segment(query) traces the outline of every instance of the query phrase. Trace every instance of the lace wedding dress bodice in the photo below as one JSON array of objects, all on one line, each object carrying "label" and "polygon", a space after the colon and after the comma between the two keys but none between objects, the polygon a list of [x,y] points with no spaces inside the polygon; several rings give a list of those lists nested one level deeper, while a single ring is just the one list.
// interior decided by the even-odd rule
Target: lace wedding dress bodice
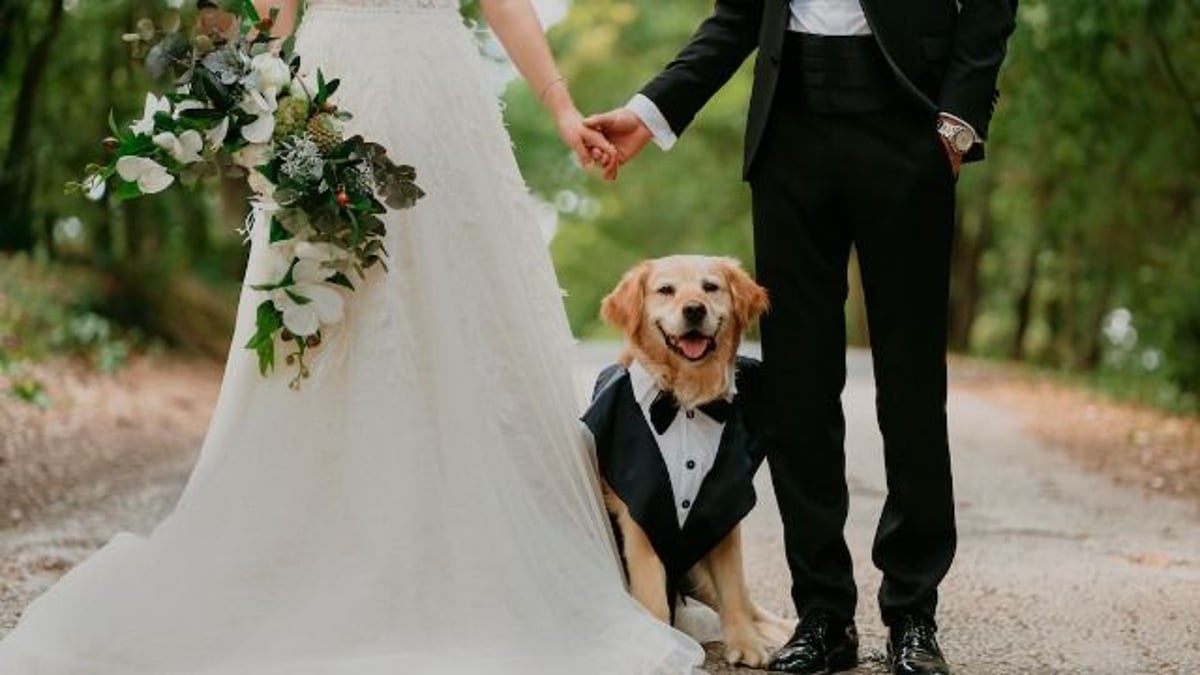
[{"label": "lace wedding dress bodice", "polygon": [[363,8],[401,10],[413,11],[426,10],[445,10],[450,9],[457,10],[459,6],[459,0],[307,0],[307,7],[338,8],[344,8],[348,9]]}]

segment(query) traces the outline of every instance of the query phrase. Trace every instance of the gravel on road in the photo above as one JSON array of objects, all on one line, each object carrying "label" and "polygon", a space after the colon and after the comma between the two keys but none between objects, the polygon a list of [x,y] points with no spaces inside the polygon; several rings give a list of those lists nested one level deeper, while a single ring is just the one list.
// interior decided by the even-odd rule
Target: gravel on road
[{"label": "gravel on road", "polygon": [[[1105,473],[1086,470],[1075,453],[1047,446],[1030,426],[1030,412],[977,385],[952,385],[950,413],[960,537],[957,561],[942,589],[940,639],[959,675],[1115,675],[1119,673],[1190,675],[1200,672],[1200,507],[1195,500],[1174,498],[1112,480]],[[52,500],[28,497],[20,516],[0,526],[0,636],[12,627],[25,604],[119,530],[147,533],[169,511],[186,478],[214,396],[219,372],[210,367],[206,372],[166,373],[169,382],[145,380],[144,386],[116,385],[98,400],[83,387],[84,400],[111,413],[101,434],[76,420],[69,433],[34,432],[32,442],[1,444],[0,483],[17,475],[20,453],[40,447],[52,453],[41,462],[46,467],[79,461],[90,469],[68,468],[69,488],[55,483],[50,469],[29,473],[57,496]],[[881,445],[875,421],[869,355],[856,352],[849,355],[850,377],[844,398],[847,411],[847,467],[852,502],[847,531],[860,585],[859,624],[865,661],[857,675],[883,675],[884,630],[874,607],[879,575],[870,564],[870,543],[885,494]],[[744,527],[748,578],[755,597],[774,611],[793,617],[778,514],[765,470],[758,478],[760,501]],[[578,376],[581,388],[616,354],[612,345],[583,345]],[[727,668],[713,647],[708,669],[716,675],[762,672]],[[177,414],[163,422],[163,405]],[[60,451],[40,443],[52,437]],[[156,393],[164,387],[175,395],[165,398]],[[97,452],[104,461],[86,459]]]}]

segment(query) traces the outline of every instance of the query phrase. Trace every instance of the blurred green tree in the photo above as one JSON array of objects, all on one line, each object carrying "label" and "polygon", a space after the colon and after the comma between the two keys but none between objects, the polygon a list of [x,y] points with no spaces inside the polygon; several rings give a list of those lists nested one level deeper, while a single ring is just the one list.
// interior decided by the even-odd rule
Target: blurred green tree
[{"label": "blurred green tree", "polygon": [[[986,163],[965,168],[961,181],[949,339],[956,350],[1017,359],[1071,372],[1093,373],[1114,386],[1171,405],[1196,406],[1200,374],[1200,285],[1190,263],[1200,251],[1200,2],[1193,0],[1023,0]],[[752,261],[748,192],[740,180],[740,157],[751,73],[745,67],[709,105],[673,152],[649,150],[626,169],[617,185],[600,185],[574,169],[523,83],[513,83],[506,98],[519,158],[532,189],[559,208],[560,228],[553,247],[573,326],[584,335],[596,332],[599,299],[633,260],[678,251],[716,252]],[[711,3],[643,0],[590,0],[574,3],[567,19],[550,33],[580,107],[591,112],[620,105],[667,62],[711,9]],[[1109,326],[1118,310],[1129,310],[1136,341]],[[851,334],[862,333],[861,298],[852,293],[849,315]]]}]

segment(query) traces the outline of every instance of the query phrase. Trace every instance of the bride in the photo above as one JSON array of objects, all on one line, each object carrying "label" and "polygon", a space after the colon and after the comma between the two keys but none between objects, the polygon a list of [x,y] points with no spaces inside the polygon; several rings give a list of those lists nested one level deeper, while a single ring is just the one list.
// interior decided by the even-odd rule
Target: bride
[{"label": "bride", "polygon": [[[625,594],[590,465],[579,436],[570,338],[554,273],[473,37],[458,13],[457,0],[309,0],[297,41],[306,65],[344,76],[338,103],[358,116],[348,130],[378,139],[397,156],[416,165],[428,196],[416,208],[389,216],[390,268],[356,293],[342,333],[330,336],[302,391],[290,391],[287,376],[260,379],[252,353],[241,348],[253,331],[256,294],[248,289],[243,296],[221,395],[200,458],[174,513],[146,539],[122,534],[33,603],[14,632],[0,644],[0,675],[413,675],[491,672],[567,675],[687,674],[703,660],[697,644],[647,615]],[[529,0],[483,0],[484,14],[520,70],[553,115],[561,136],[582,159],[604,140],[587,133],[555,66]],[[247,280],[262,276],[268,227],[255,230]],[[297,1],[267,0],[261,6],[283,4],[277,31],[289,28]]]}]

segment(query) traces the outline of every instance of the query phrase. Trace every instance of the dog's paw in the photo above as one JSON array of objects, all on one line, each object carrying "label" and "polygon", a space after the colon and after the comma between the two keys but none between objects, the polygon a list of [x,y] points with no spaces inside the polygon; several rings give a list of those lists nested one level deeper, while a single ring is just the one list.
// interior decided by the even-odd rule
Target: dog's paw
[{"label": "dog's paw", "polygon": [[727,630],[725,637],[725,657],[727,662],[735,665],[739,664],[753,668],[762,668],[767,666],[775,647],[751,625],[747,625],[740,629]]},{"label": "dog's paw", "polygon": [[754,628],[768,643],[777,648],[786,643],[790,638],[796,627],[796,621],[785,619],[771,615],[754,619]]}]

